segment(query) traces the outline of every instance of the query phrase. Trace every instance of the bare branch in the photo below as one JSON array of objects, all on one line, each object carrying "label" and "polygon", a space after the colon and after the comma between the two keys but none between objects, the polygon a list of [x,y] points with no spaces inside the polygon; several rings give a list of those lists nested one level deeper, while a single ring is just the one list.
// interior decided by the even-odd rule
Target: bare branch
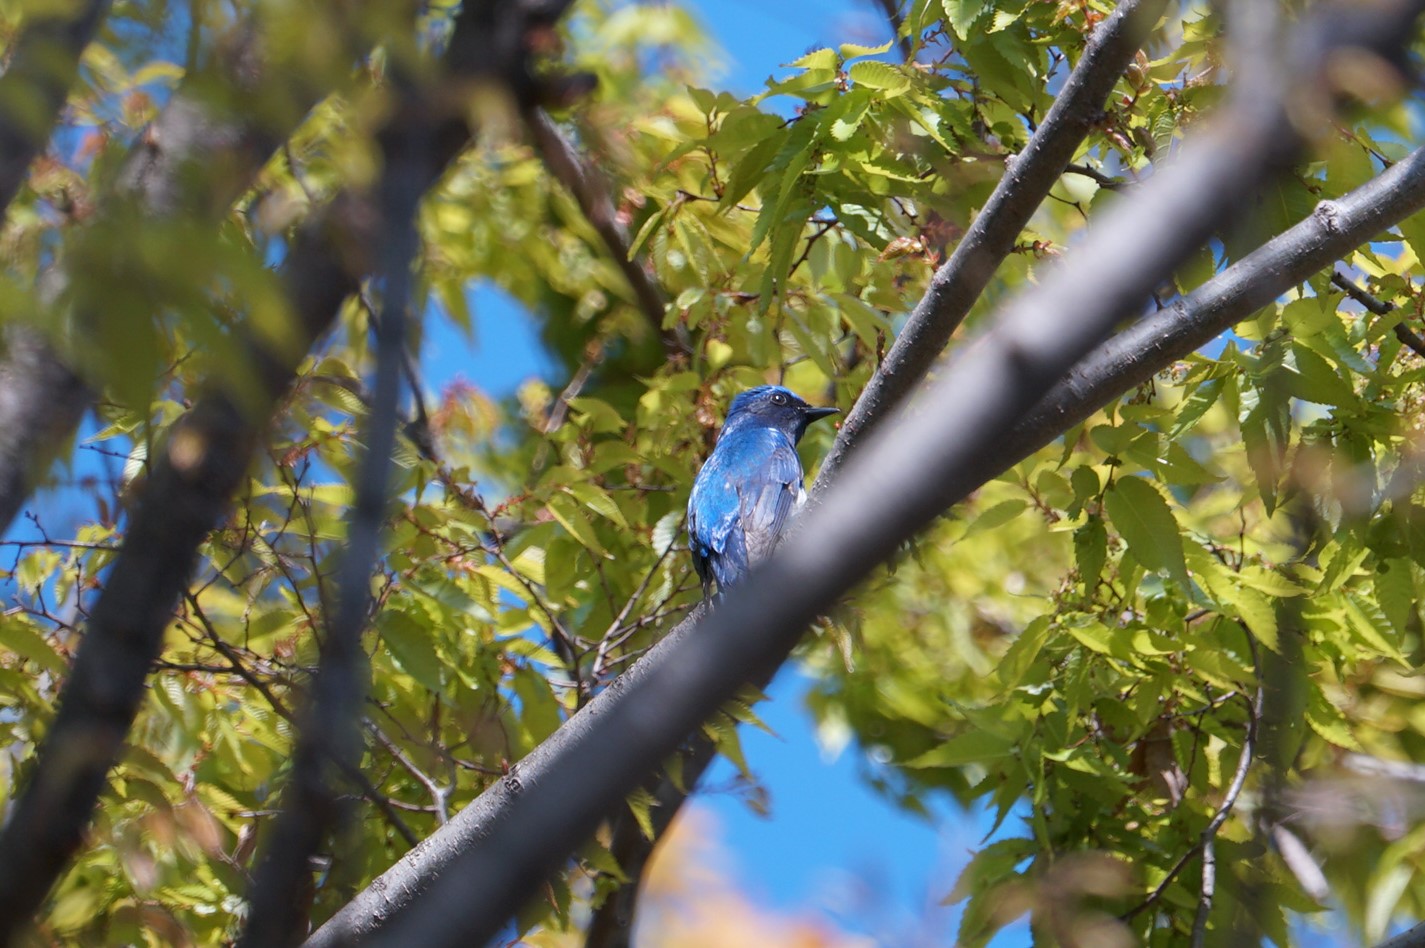
[{"label": "bare branch", "polygon": [[1004,174],[985,205],[948,260],[939,269],[890,350],[841,426],[841,433],[821,467],[816,486],[828,484],[867,432],[907,396],[950,340],[1049,191],[1065,171],[1079,145],[1102,110],[1107,97],[1166,7],[1166,0],[1123,0],[1113,14],[1100,25],[1049,111],[1022,152],[1008,160]]},{"label": "bare branch", "polygon": [[[1384,316],[1394,311],[1394,304],[1381,300],[1355,284],[1337,270],[1331,277],[1332,284],[1343,290],[1348,296],[1376,315]],[[1397,323],[1394,328],[1395,334],[1401,343],[1421,357],[1425,359],[1425,340],[1403,323]]]}]

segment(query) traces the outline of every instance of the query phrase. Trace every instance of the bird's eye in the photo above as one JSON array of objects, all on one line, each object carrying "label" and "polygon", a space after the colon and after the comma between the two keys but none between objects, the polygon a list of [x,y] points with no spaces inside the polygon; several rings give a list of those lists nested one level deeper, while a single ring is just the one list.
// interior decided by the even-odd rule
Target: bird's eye
[{"label": "bird's eye", "polygon": [[772,397],[772,402],[777,405],[784,406],[788,403],[788,397],[783,393],[774,393]]}]

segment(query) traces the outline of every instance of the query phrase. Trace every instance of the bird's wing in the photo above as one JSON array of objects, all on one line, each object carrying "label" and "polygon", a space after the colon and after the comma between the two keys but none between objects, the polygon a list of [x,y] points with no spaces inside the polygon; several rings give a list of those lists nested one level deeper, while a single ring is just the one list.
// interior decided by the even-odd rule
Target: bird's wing
[{"label": "bird's wing", "polygon": [[690,499],[688,524],[695,567],[706,585],[709,575],[716,579],[719,589],[726,589],[745,575],[751,564],[770,553],[803,493],[801,464],[790,441],[778,432],[764,430],[744,432],[716,450],[698,474]]},{"label": "bird's wing", "polygon": [[790,517],[804,495],[803,474],[799,459],[792,444],[782,435],[773,439],[770,452],[762,461],[759,476],[744,483],[740,491],[740,521],[748,563],[755,563],[769,554],[786,527]]}]

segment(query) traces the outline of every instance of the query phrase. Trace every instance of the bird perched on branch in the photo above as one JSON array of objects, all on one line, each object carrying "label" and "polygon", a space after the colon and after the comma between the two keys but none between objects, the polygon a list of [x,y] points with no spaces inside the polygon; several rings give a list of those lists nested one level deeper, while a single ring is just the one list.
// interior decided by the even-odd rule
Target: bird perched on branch
[{"label": "bird perched on branch", "polygon": [[804,474],[795,447],[811,421],[837,413],[837,408],[814,408],[782,386],[761,386],[742,392],[734,400],[712,453],[699,472],[689,500],[687,521],[694,564],[707,598],[714,579],[721,594],[744,577],[752,565],[770,553],[790,521],[791,514],[805,501]]}]

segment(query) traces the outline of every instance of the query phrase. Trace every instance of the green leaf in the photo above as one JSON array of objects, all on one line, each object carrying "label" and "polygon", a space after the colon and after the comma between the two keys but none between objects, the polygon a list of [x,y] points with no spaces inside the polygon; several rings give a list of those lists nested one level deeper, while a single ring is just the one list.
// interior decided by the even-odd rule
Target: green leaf
[{"label": "green leaf", "polygon": [[970,524],[966,532],[967,537],[999,528],[1017,518],[1028,506],[1027,501],[1020,499],[1009,499],[998,503],[979,513]]},{"label": "green leaf", "polygon": [[837,67],[837,52],[829,48],[821,48],[808,53],[786,65],[793,68],[799,68],[805,70],[830,70]]},{"label": "green leaf", "polygon": [[947,741],[939,746],[905,762],[903,766],[914,768],[955,767],[973,763],[998,760],[1013,756],[1016,742],[997,734],[981,730],[970,730]]},{"label": "green leaf", "polygon": [[398,665],[424,688],[435,693],[441,692],[443,686],[442,675],[443,664],[432,643],[432,630],[403,610],[388,607],[378,614],[376,626],[381,639]]},{"label": "green leaf", "polygon": [[941,0],[947,23],[953,33],[962,41],[968,39],[971,31],[980,17],[992,7],[988,0]]},{"label": "green leaf", "polygon": [[628,796],[627,803],[645,839],[651,841],[655,840],[655,832],[651,817],[652,809],[658,805],[655,797],[647,790],[640,787]]},{"label": "green leaf", "polygon": [[1107,533],[1102,519],[1096,516],[1090,516],[1086,523],[1074,532],[1074,544],[1075,560],[1086,594],[1092,594],[1101,577],[1107,554]]},{"label": "green leaf", "polygon": [[1127,543],[1129,552],[1147,569],[1165,574],[1186,590],[1189,585],[1181,537],[1176,519],[1164,498],[1145,479],[1121,476],[1104,496],[1104,508],[1115,528]]},{"label": "green leaf", "polygon": [[908,76],[899,69],[884,62],[873,60],[864,60],[850,65],[849,75],[854,85],[879,91],[887,98],[903,94],[909,90],[911,84]]},{"label": "green leaf", "polygon": [[25,659],[32,661],[53,674],[62,675],[68,671],[68,663],[28,619],[20,614],[0,615],[0,646]]},{"label": "green leaf", "polygon": [[587,482],[569,484],[565,489],[589,509],[613,522],[625,530],[629,529],[629,524],[622,511],[612,497],[599,486]]},{"label": "green leaf", "polygon": [[890,49],[895,40],[889,40],[885,43],[875,47],[851,43],[841,44],[839,48],[840,56],[844,61],[863,56],[884,54]]}]

